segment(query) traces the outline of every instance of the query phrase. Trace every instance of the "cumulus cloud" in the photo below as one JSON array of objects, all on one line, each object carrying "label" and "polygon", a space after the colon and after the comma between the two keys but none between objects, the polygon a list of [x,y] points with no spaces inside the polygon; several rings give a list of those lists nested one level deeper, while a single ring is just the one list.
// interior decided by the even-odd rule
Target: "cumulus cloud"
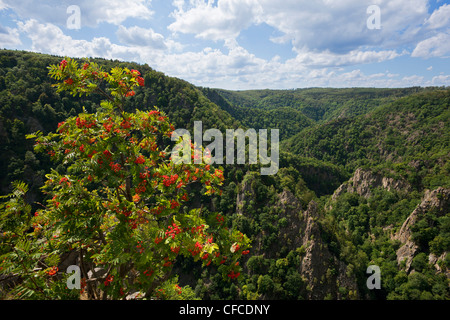
[{"label": "cumulus cloud", "polygon": [[394,59],[406,53],[398,53],[394,50],[380,51],[366,51],[354,50],[344,54],[339,54],[333,53],[328,50],[321,52],[313,52],[306,50],[299,51],[298,55],[294,59],[297,63],[305,65],[309,67],[336,67],[354,65],[379,62]]},{"label": "cumulus cloud", "polygon": [[381,22],[382,28],[378,30],[368,30],[367,25],[367,8],[375,2],[371,0],[346,0],[340,1],[322,0],[318,1],[302,0],[287,0],[283,1],[261,0],[218,0],[216,5],[213,1],[187,1],[178,0],[173,3],[179,8],[173,12],[174,21],[168,28],[174,32],[190,33],[202,38],[213,40],[222,40],[236,37],[243,30],[252,24],[265,23],[280,31],[283,35],[279,37],[271,38],[276,42],[291,42],[296,50],[303,50],[307,48],[311,50],[328,51],[338,53],[346,53],[364,46],[383,46],[388,47],[398,41],[409,42],[417,35],[419,25],[423,23],[428,15],[426,0],[381,0],[375,1],[381,11]]},{"label": "cumulus cloud", "polygon": [[418,86],[422,85],[424,81],[424,77],[422,76],[416,75],[412,75],[410,76],[406,76],[402,78],[402,81],[403,85],[408,86]]},{"label": "cumulus cloud", "polygon": [[128,28],[120,25],[116,33],[118,38],[122,43],[133,46],[146,46],[150,47],[154,49],[163,50],[168,48],[165,43],[164,36],[158,33],[154,32],[151,28],[147,29],[135,26]]},{"label": "cumulus cloud", "polygon": [[65,26],[67,19],[71,15],[67,13],[67,8],[72,5],[76,5],[80,7],[81,19],[82,26],[96,27],[100,22],[105,22],[117,25],[130,18],[150,19],[153,13],[149,8],[150,0],[98,0],[94,1],[88,0],[82,0],[76,1],[70,0],[40,0],[38,5],[33,0],[2,0],[4,5],[12,9],[20,18],[25,20],[32,19],[42,22],[55,24],[61,26]]},{"label": "cumulus cloud", "polygon": [[[118,25],[129,18],[150,19],[154,12],[149,9],[149,5],[151,1],[143,0],[99,0],[97,1],[83,0],[82,5],[80,5],[81,9],[87,13],[87,20],[93,23],[107,22]],[[83,5],[87,9],[83,10]]]},{"label": "cumulus cloud", "polygon": [[268,0],[261,0],[261,4],[263,8],[263,13],[260,19],[283,33],[282,41],[290,41],[296,50],[304,50],[305,47],[311,50],[327,50],[340,53],[354,49],[365,42],[366,37],[365,33],[366,25],[366,7],[362,1],[353,1],[353,3],[346,1],[333,2],[329,1],[307,1],[303,0],[297,1],[290,0],[276,3]]},{"label": "cumulus cloud", "polygon": [[[265,23],[282,34],[269,39],[275,43],[283,44],[290,43],[297,57],[281,63],[278,67],[288,66],[286,72],[297,69],[339,67],[381,62],[394,59],[409,53],[403,48],[416,45],[418,39],[427,39],[421,27],[429,16],[427,0],[344,0],[340,1],[324,0],[317,1],[299,0],[274,1],[268,0],[220,0],[216,1],[206,0],[174,0],[173,4],[177,9],[171,14],[175,21],[167,28],[173,32],[192,34],[199,38],[216,41],[223,40],[224,46],[236,40],[240,32],[252,25]],[[374,3],[380,7],[381,29],[371,31],[367,26],[367,8]],[[247,58],[233,64],[239,66],[250,66],[253,60]],[[273,66],[275,61],[258,62],[257,65]],[[210,55],[204,58],[213,58]]]},{"label": "cumulus cloud", "polygon": [[418,43],[411,55],[413,57],[427,58],[434,57],[448,57],[450,54],[450,34],[446,33],[440,33],[436,35],[429,38]]},{"label": "cumulus cloud", "polygon": [[6,2],[5,4],[3,1],[4,0],[0,0],[0,10],[2,10],[6,8],[7,8]]},{"label": "cumulus cloud", "polygon": [[19,31],[17,29],[8,27],[4,27],[0,24],[0,47],[3,48],[13,48],[22,44],[21,40],[20,39]]},{"label": "cumulus cloud", "polygon": [[262,70],[267,62],[254,56],[242,47],[230,45],[228,52],[222,52],[222,50],[207,47],[198,52],[187,52],[176,54],[169,54],[164,56],[164,59],[159,62],[159,66],[170,74],[181,75],[196,82],[201,81],[202,83],[207,79],[230,77],[243,76],[245,75],[254,76],[263,72]]},{"label": "cumulus cloud", "polygon": [[427,27],[431,29],[436,29],[444,27],[450,27],[450,4],[444,4],[432,13],[432,14],[426,22]]},{"label": "cumulus cloud", "polygon": [[433,77],[431,81],[432,85],[437,86],[450,86],[450,75],[439,75],[434,77]]},{"label": "cumulus cloud", "polygon": [[32,40],[32,50],[35,51],[57,55],[69,55],[73,57],[102,57],[112,59],[119,58],[120,56],[133,57],[137,57],[132,48],[121,46],[111,43],[110,39],[103,37],[94,37],[91,41],[74,39],[69,36],[64,34],[60,28],[50,23],[39,23],[37,20],[31,19],[24,22],[18,22],[18,26],[19,30],[27,35]]},{"label": "cumulus cloud", "polygon": [[214,1],[191,1],[191,5],[189,9],[185,10],[186,3],[182,1],[175,1],[174,4],[178,9],[171,14],[176,21],[169,25],[168,29],[174,32],[195,34],[196,37],[212,40],[224,40],[237,37],[241,31],[255,22],[254,18],[259,14],[260,8],[257,0],[219,0],[215,7]]},{"label": "cumulus cloud", "polygon": [[[450,36],[448,32],[447,4],[429,14],[426,0],[344,0],[340,1],[324,0],[315,1],[297,0],[274,1],[266,0],[173,0],[174,9],[167,27],[173,34],[164,36],[141,23],[133,23],[132,19],[148,19],[153,13],[149,8],[150,2],[145,0],[79,1],[82,26],[94,26],[102,22],[110,23],[118,42],[103,36],[94,37],[89,40],[83,39],[83,32],[65,34],[66,9],[73,1],[65,0],[56,1],[44,0],[33,9],[28,0],[0,0],[0,5],[11,7],[21,19],[17,24],[17,29],[0,27],[0,45],[9,41],[13,47],[20,42],[20,35],[29,37],[33,51],[78,57],[99,57],[147,63],[156,69],[199,85],[231,89],[304,87],[319,86],[345,87],[354,86],[399,87],[409,85],[430,85],[449,84],[449,76],[441,75],[427,81],[422,75],[401,75],[378,71],[372,74],[365,74],[359,65],[392,60],[405,55],[423,58],[448,56],[450,52]],[[274,42],[291,45],[295,57],[285,60],[276,55],[273,59],[263,59],[240,45],[238,36],[248,27],[265,23],[277,32],[266,37]],[[375,3],[381,8],[381,29],[371,30],[367,28],[367,7]],[[182,34],[191,34],[199,39],[193,47],[190,43],[183,48]],[[179,42],[173,41],[177,34]]]}]

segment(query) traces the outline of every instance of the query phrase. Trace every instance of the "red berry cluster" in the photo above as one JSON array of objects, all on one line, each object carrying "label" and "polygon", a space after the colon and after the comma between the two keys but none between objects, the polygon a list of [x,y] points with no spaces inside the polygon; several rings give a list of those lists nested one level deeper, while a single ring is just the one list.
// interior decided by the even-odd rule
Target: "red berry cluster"
[{"label": "red berry cluster", "polygon": [[217,214],[216,217],[217,222],[220,224],[222,224],[224,222],[224,218],[221,214]]},{"label": "red berry cluster", "polygon": [[145,270],[143,273],[145,276],[150,277],[153,275],[154,272],[151,268],[150,272],[149,270]]},{"label": "red berry cluster", "polygon": [[143,155],[140,155],[135,161],[136,164],[141,164],[145,163],[145,159]]},{"label": "red berry cluster", "polygon": [[173,200],[170,201],[171,207],[171,209],[174,209],[179,206],[179,203],[177,201]]},{"label": "red berry cluster", "polygon": [[65,124],[65,121],[61,121],[63,122],[59,122],[58,125],[58,130],[59,132],[63,132],[65,131],[59,128]]},{"label": "red berry cluster", "polygon": [[240,273],[239,272],[235,273],[233,270],[228,273],[228,277],[231,279],[235,279],[235,278],[239,277]]},{"label": "red berry cluster", "polygon": [[168,231],[165,232],[166,239],[167,237],[171,237],[173,240],[177,234],[181,233],[182,230],[180,229],[178,225],[174,222],[171,226],[168,226]]},{"label": "red berry cluster", "polygon": [[182,293],[182,289],[177,283],[175,286],[175,289],[179,295]]},{"label": "red berry cluster", "polygon": [[176,175],[171,175],[170,177],[166,175],[163,175],[164,180],[163,181],[164,186],[168,187],[175,183],[177,183],[176,182],[178,178],[178,174],[174,174]]},{"label": "red berry cluster", "polygon": [[131,72],[133,74],[136,76],[136,79],[138,83],[140,86],[144,86],[145,83],[144,78],[140,77],[141,73],[137,70],[132,69]]},{"label": "red berry cluster", "polygon": [[96,125],[95,119],[93,122],[89,122],[89,124],[86,120],[79,117],[77,117],[76,122],[77,127],[80,128],[84,128],[82,127],[89,128],[90,128]]},{"label": "red berry cluster", "polygon": [[203,247],[203,245],[197,241],[195,244],[193,249],[192,250],[188,249],[189,251],[190,253],[191,251],[192,256],[194,256],[200,253]]},{"label": "red berry cluster", "polygon": [[50,276],[51,276],[55,275],[58,271],[58,267],[55,266],[46,271],[46,273]]},{"label": "red berry cluster", "polygon": [[205,226],[206,225],[201,224],[203,225],[200,225],[196,227],[192,227],[191,229],[191,233],[198,233],[203,234],[203,230]]},{"label": "red berry cluster", "polygon": [[108,133],[110,132],[113,126],[112,124],[103,123],[103,126]]},{"label": "red berry cluster", "polygon": [[145,180],[140,183],[139,184],[136,188],[135,190],[137,194],[144,193],[146,190],[145,184],[148,182]]},{"label": "red berry cluster", "polygon": [[137,246],[136,244],[136,246],[138,253],[142,254],[144,250],[144,246],[143,248],[142,243],[140,240]]},{"label": "red berry cluster", "polygon": [[68,63],[64,58],[60,63],[60,66],[61,70],[64,70]]},{"label": "red berry cluster", "polygon": [[163,206],[159,206],[155,208],[150,209],[152,210],[150,211],[154,214],[158,215],[162,213],[162,211],[166,208]]},{"label": "red berry cluster", "polygon": [[107,286],[113,281],[114,277],[112,275],[108,275],[104,282],[104,285]]},{"label": "red berry cluster", "polygon": [[109,162],[111,163],[109,164],[111,168],[114,172],[119,172],[121,168],[121,165],[117,163],[117,164],[113,162]]},{"label": "red berry cluster", "polygon": [[131,128],[131,123],[129,121],[123,120],[120,125],[122,128],[127,129]]},{"label": "red berry cluster", "polygon": [[165,263],[162,265],[165,267],[167,267],[171,265],[172,263],[167,256],[165,259],[164,257]]}]

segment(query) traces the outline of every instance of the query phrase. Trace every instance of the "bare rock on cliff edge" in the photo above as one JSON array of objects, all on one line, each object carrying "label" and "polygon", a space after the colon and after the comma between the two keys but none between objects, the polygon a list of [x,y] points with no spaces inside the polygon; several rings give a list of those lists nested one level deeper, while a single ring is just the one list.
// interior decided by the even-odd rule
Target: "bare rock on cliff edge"
[{"label": "bare rock on cliff edge", "polygon": [[394,239],[399,241],[403,244],[397,251],[397,261],[399,264],[406,259],[406,271],[408,272],[411,267],[411,263],[418,249],[418,247],[412,239],[412,226],[426,213],[433,209],[437,209],[439,213],[444,214],[448,213],[448,209],[450,206],[450,189],[447,189],[440,187],[432,191],[426,190],[421,202],[405,221],[399,231],[394,235]]}]

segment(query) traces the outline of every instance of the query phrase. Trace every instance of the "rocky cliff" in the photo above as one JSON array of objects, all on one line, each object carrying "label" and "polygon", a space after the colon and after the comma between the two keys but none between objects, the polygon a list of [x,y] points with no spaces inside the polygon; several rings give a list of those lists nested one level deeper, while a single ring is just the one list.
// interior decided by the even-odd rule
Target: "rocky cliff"
[{"label": "rocky cliff", "polygon": [[[323,241],[320,223],[320,211],[316,202],[312,201],[308,204],[307,208],[303,209],[299,200],[289,190],[284,190],[276,196],[276,201],[272,206],[277,209],[278,220],[285,218],[287,222],[279,230],[277,240],[267,249],[263,249],[262,241],[265,230],[261,230],[261,234],[254,237],[252,255],[261,255],[265,258],[279,258],[279,252],[296,250],[301,252],[298,265],[297,271],[301,276],[306,288],[305,298],[318,300],[326,298],[338,299],[347,298],[360,298],[356,280],[353,275],[348,276],[346,264],[339,260],[328,248],[327,244]],[[246,212],[246,202],[255,199],[254,191],[251,187],[251,181],[247,181],[240,186],[240,191],[237,196],[237,212],[245,216],[252,216]]]},{"label": "rocky cliff", "polygon": [[358,168],[355,172],[353,176],[348,181],[344,183],[333,193],[332,198],[333,202],[341,195],[346,192],[351,193],[356,193],[363,197],[367,198],[371,196],[371,189],[381,187],[389,191],[397,190],[401,190],[405,192],[411,192],[411,187],[409,183],[403,180],[397,180],[389,177],[385,177],[380,174],[374,173],[372,171],[360,168]]},{"label": "rocky cliff", "polygon": [[[450,189],[440,187],[434,190],[425,190],[422,198],[420,202],[404,221],[400,221],[401,225],[400,229],[396,232],[390,235],[390,240],[395,240],[400,242],[400,246],[396,252],[396,259],[400,268],[404,268],[407,273],[414,272],[412,265],[413,259],[419,252],[424,251],[413,238],[413,230],[416,223],[430,213],[434,214],[438,217],[449,213],[450,203]],[[387,191],[398,192],[405,194],[412,191],[412,187],[407,181],[400,179],[394,179],[359,167],[348,181],[342,184],[332,195],[330,205],[326,206],[326,210],[330,210],[338,198],[346,193],[355,193],[362,197],[369,199],[372,195],[373,188],[382,188]],[[440,266],[440,262],[444,261],[448,253],[448,250],[437,256],[425,250],[430,264],[439,272],[446,272],[448,278],[450,273],[447,269]],[[384,228],[384,230],[392,230],[393,226],[389,225]]]},{"label": "rocky cliff", "polygon": [[356,278],[347,276],[347,266],[329,251],[328,247],[322,240],[320,227],[318,221],[319,217],[317,204],[312,200],[308,206],[307,210],[303,211],[303,220],[305,221],[304,234],[302,241],[302,246],[307,250],[301,262],[300,272],[308,284],[309,289],[308,294],[308,299],[323,299],[331,294],[331,298],[338,299],[343,298],[340,288],[345,288],[344,291],[349,292],[351,297],[355,298],[359,297],[358,289],[356,283]]},{"label": "rocky cliff", "polygon": [[[406,272],[410,271],[411,267],[411,263],[419,248],[412,238],[412,228],[417,221],[425,214],[431,210],[436,209],[438,215],[440,215],[448,213],[450,206],[450,190],[440,187],[434,190],[426,190],[421,202],[405,221],[400,229],[392,238],[399,241],[403,244],[397,251],[397,261],[400,265],[401,261],[406,261]],[[447,254],[445,251],[439,258],[432,254],[429,255],[429,260],[435,267],[439,272],[440,268],[437,263],[439,260],[443,260]]]}]

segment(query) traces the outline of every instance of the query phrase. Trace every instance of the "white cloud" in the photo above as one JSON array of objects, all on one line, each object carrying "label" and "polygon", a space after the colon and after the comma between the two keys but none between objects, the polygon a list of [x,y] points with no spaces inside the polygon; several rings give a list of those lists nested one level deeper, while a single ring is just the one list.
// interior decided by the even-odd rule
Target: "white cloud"
[{"label": "white cloud", "polygon": [[154,49],[162,50],[167,49],[166,42],[165,44],[164,36],[160,34],[155,32],[151,29],[147,29],[135,26],[128,28],[120,25],[116,33],[118,38],[122,43],[133,46],[146,46],[150,47]]},{"label": "white cloud", "polygon": [[81,21],[81,27],[87,26],[94,27],[102,22],[118,25],[129,18],[150,19],[153,13],[149,8],[151,0],[81,0],[77,1],[69,0],[40,0],[37,5],[35,1],[27,0],[1,0],[23,20],[34,19],[43,23],[51,23],[61,26],[65,26],[70,14],[67,13],[67,8],[74,4],[80,7]]},{"label": "white cloud", "polygon": [[[186,52],[188,47],[197,47],[203,43],[200,39],[194,46],[187,44],[185,48],[171,36],[165,36],[140,23],[121,25],[128,18],[148,18],[151,13],[148,7],[149,1],[139,0],[124,0],[120,6],[124,14],[119,14],[118,0],[107,2],[111,11],[104,10],[103,14],[99,11],[104,0],[89,2],[85,0],[79,1],[82,12],[82,27],[88,23],[94,25],[102,21],[119,25],[113,27],[119,42],[115,43],[105,37],[95,37],[90,40],[83,39],[83,32],[64,34],[67,0],[61,0],[61,5],[56,4],[53,13],[62,12],[63,23],[46,21],[43,8],[36,9],[36,18],[27,18],[17,23],[18,29],[3,28],[4,32],[0,32],[0,46],[4,35],[6,41],[20,40],[20,32],[31,40],[33,51],[77,57],[99,57],[147,63],[154,68],[172,76],[179,77],[198,85],[231,89],[308,87],[315,86],[347,87],[360,86],[383,87],[398,87],[410,85],[433,85],[439,83],[448,83],[450,77],[443,75],[427,80],[419,75],[404,76],[387,72],[366,74],[359,69],[361,64],[378,63],[409,54],[404,48],[415,47],[412,55],[416,57],[444,56],[450,53],[450,36],[441,29],[424,28],[420,26],[438,26],[442,24],[438,18],[442,11],[434,16],[424,12],[426,1],[419,0],[367,1],[346,0],[338,1],[325,0],[317,1],[293,0],[278,1],[260,0],[220,0],[216,1],[188,0],[175,0],[171,3],[177,8],[172,14],[174,21],[168,28],[175,34],[190,33],[202,39],[218,41],[214,44],[208,42],[208,47]],[[276,55],[270,60],[260,58],[240,45],[238,36],[243,29],[263,22],[277,30],[278,34],[271,39],[275,42],[291,44],[296,57],[285,60]],[[370,30],[366,28],[367,6],[376,2],[381,8],[381,30]],[[136,9],[141,5],[147,8],[138,13]],[[97,8],[88,13],[84,11],[88,7]],[[44,6],[54,2],[43,0]],[[15,1],[24,4],[25,0]],[[184,41],[181,35],[177,40]]]},{"label": "white cloud", "polygon": [[[386,48],[393,48],[398,42],[407,43],[414,42],[420,29],[428,15],[426,0],[343,0],[339,1],[323,0],[318,1],[302,0],[286,0],[282,1],[264,0],[218,0],[216,5],[214,1],[191,0],[188,5],[187,1],[177,0],[172,3],[178,8],[171,14],[176,21],[169,26],[170,31],[193,34],[197,37],[212,40],[222,40],[237,37],[241,31],[253,24],[265,23],[282,32],[282,36],[271,38],[275,42],[282,43],[291,42],[296,50],[307,48],[311,50],[328,51],[336,53],[347,53],[362,47],[379,46]],[[370,17],[365,10],[375,2],[381,9],[381,30],[368,30],[366,21]]]},{"label": "white cloud", "polygon": [[0,10],[2,10],[6,8],[7,8],[6,2],[5,4],[3,1],[4,0],[0,0]]},{"label": "white cloud", "polygon": [[[215,1],[207,0],[176,0],[172,3],[177,9],[171,14],[175,21],[168,28],[173,32],[193,34],[199,38],[211,40],[225,40],[225,44],[236,39],[240,32],[250,26],[265,23],[281,32],[281,36],[271,37],[270,40],[275,43],[291,43],[297,55],[293,60],[285,63],[295,66],[299,65],[316,68],[355,65],[367,63],[376,63],[396,58],[407,53],[404,49],[400,52],[396,50],[399,46],[415,45],[418,39],[424,38],[421,27],[429,15],[426,0],[344,0],[340,1],[322,0],[318,1],[298,0],[275,1],[269,0],[221,0]],[[368,30],[366,21],[369,17],[366,8],[374,3],[380,7],[382,28],[378,30]]]},{"label": "white cloud", "polygon": [[[148,6],[151,1],[141,0],[99,0],[93,1],[87,0],[83,0],[83,5],[86,6],[86,10],[88,13],[88,17],[92,16],[92,20],[95,20],[95,23],[106,22],[118,25],[129,18],[151,19],[153,13]],[[83,11],[83,7],[80,4],[80,6]]]},{"label": "white cloud", "polygon": [[436,29],[444,27],[450,27],[450,4],[444,4],[432,13],[432,14],[429,18],[426,23],[428,28],[432,29]]},{"label": "white cloud", "polygon": [[402,78],[402,83],[406,86],[418,86],[423,85],[424,81],[424,77],[422,76],[416,75],[412,75],[410,76],[406,76]]},{"label": "white cloud", "polygon": [[254,19],[260,10],[257,0],[219,0],[216,7],[212,1],[208,0],[207,2],[203,1],[191,1],[189,9],[185,11],[186,2],[180,1],[175,1],[174,4],[178,9],[171,14],[176,21],[169,25],[168,29],[176,33],[187,33],[194,34],[199,38],[214,40],[224,40],[237,37],[241,31],[256,21]]},{"label": "white cloud", "polygon": [[[369,52],[362,53],[355,51],[348,54],[340,55],[328,52],[311,55],[305,52],[296,58],[283,61],[279,59],[265,60],[257,57],[243,48],[234,40],[227,40],[224,50],[208,47],[196,52],[170,52],[170,50],[155,50],[147,46],[139,46],[129,41],[128,45],[118,45],[103,37],[94,38],[90,41],[73,39],[71,36],[65,35],[61,29],[53,24],[43,23],[31,19],[27,21],[18,23],[19,30],[32,40],[32,50],[47,53],[63,56],[84,57],[99,57],[147,63],[154,68],[172,76],[180,77],[197,85],[230,89],[303,87],[322,86],[342,87],[351,86],[373,86],[390,87],[401,86],[403,82],[417,84],[422,80],[418,78],[398,79],[398,75],[393,75],[387,72],[383,75],[379,73],[366,75],[359,69],[349,71],[334,68],[335,65],[342,65],[364,63],[393,58],[399,55],[393,51]],[[138,28],[118,29],[125,34],[143,31]]]},{"label": "white cloud", "polygon": [[98,37],[94,38],[90,41],[84,40],[77,40],[64,34],[60,28],[52,24],[48,23],[42,24],[32,18],[24,22],[18,22],[19,30],[27,35],[32,40],[32,50],[40,52],[63,56],[65,55],[73,57],[102,57],[110,59],[116,59],[120,57],[127,58],[132,60],[139,56],[136,54],[137,50],[130,48],[113,44],[108,38],[102,37]]},{"label": "white cloud", "polygon": [[438,33],[438,34],[429,38],[418,43],[411,55],[413,57],[427,58],[434,57],[447,57],[450,53],[450,34],[446,33]]},{"label": "white cloud", "polygon": [[21,40],[20,39],[19,31],[17,29],[8,27],[4,27],[0,25],[0,48],[13,48],[22,44]]},{"label": "white cloud", "polygon": [[367,6],[361,1],[311,1],[301,0],[299,1],[289,0],[281,2],[275,2],[267,0],[261,0],[261,4],[263,8],[263,13],[260,19],[285,34],[278,39],[285,42],[290,41],[297,50],[303,50],[305,47],[311,50],[329,51],[343,53],[354,49],[365,42],[366,37],[365,33],[366,29],[366,10]]},{"label": "white cloud", "polygon": [[398,53],[394,50],[380,51],[366,51],[354,50],[344,54],[339,54],[333,53],[328,50],[321,52],[312,52],[305,49],[298,52],[298,54],[294,60],[299,63],[309,67],[335,67],[380,62],[393,59],[406,53]]},{"label": "white cloud", "polygon": [[231,44],[228,52],[224,54],[221,50],[208,47],[198,52],[187,52],[176,54],[166,54],[162,60],[158,64],[161,69],[172,75],[180,76],[184,75],[184,78],[188,80],[195,80],[198,84],[198,80],[203,82],[207,79],[217,78],[217,79],[247,75],[252,75],[262,74],[264,66],[268,63],[264,60],[256,57],[241,47],[237,46],[232,47]]},{"label": "white cloud", "polygon": [[445,85],[446,86],[450,86],[450,75],[440,75],[433,77],[431,81],[432,85],[437,86],[441,86]]}]

